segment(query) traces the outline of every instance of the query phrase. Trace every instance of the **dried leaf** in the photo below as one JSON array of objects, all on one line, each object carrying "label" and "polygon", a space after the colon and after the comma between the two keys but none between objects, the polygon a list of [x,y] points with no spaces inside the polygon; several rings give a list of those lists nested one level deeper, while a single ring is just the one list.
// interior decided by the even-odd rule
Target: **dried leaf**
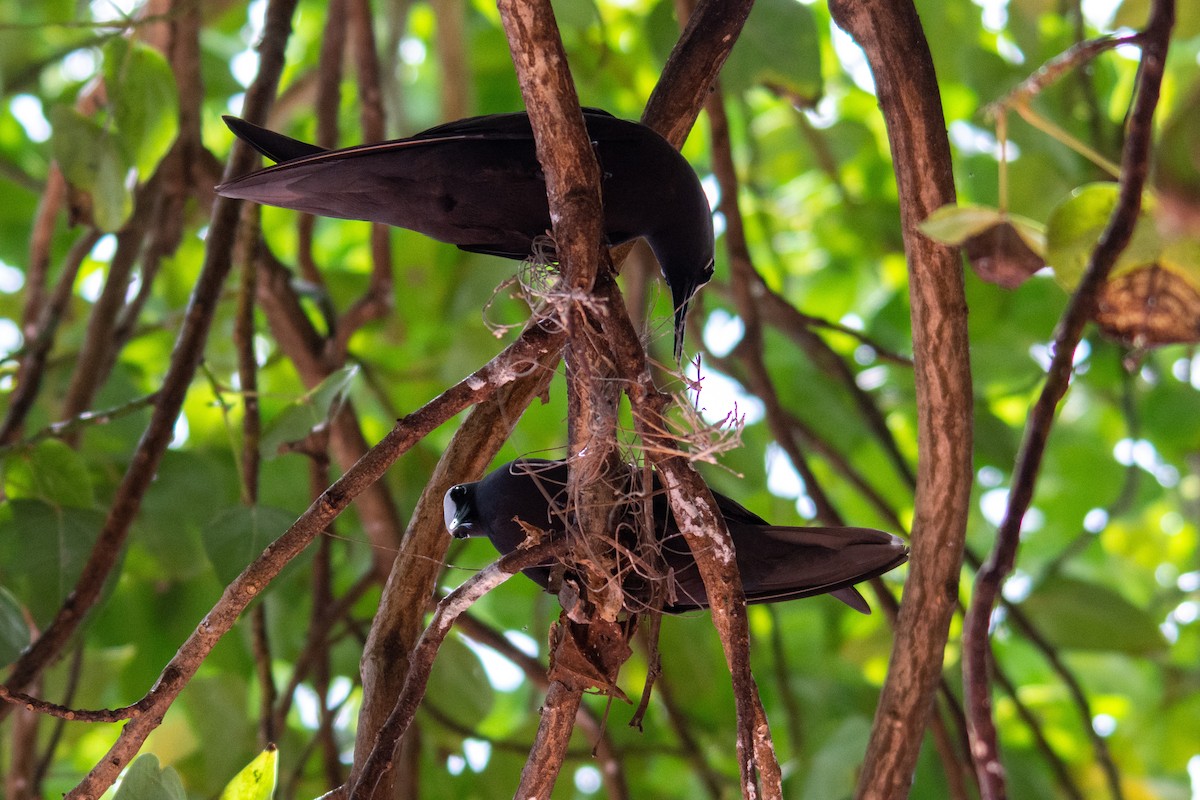
[{"label": "dried leaf", "polygon": [[615,684],[620,668],[631,655],[626,626],[613,622],[598,620],[582,624],[560,618],[551,631],[551,658],[549,677],[581,691],[594,688],[606,695],[630,702],[628,696]]},{"label": "dried leaf", "polygon": [[1200,342],[1200,292],[1192,283],[1171,271],[1155,265],[1123,273],[1108,281],[1100,293],[1095,319],[1102,331],[1113,338],[1137,348],[1154,347],[1168,344]]},{"label": "dried leaf", "polygon": [[982,280],[1010,289],[1016,288],[1045,265],[1043,258],[1029,246],[1012,223],[1005,221],[969,238],[964,243],[964,249],[972,267]]}]

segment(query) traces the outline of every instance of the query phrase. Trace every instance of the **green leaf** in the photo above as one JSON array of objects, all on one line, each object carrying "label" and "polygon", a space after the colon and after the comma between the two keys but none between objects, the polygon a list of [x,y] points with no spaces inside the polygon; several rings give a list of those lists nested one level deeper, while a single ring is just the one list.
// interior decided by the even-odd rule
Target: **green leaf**
[{"label": "green leaf", "polygon": [[217,513],[202,532],[204,547],[218,577],[223,583],[228,584],[238,576],[246,566],[295,521],[295,515],[278,509],[262,506],[236,506]]},{"label": "green leaf", "polygon": [[1169,239],[1164,244],[1160,265],[1187,281],[1194,288],[1200,291],[1200,239],[1187,236]]},{"label": "green leaf", "polygon": [[1045,581],[1021,604],[1021,608],[1033,619],[1046,638],[1058,646],[1071,649],[1117,651],[1135,655],[1146,655],[1162,650],[1166,645],[1154,617],[1108,587],[1071,578],[1055,577]]},{"label": "green leaf", "polygon": [[125,183],[128,166],[122,149],[115,136],[96,122],[67,107],[57,106],[52,109],[50,117],[53,127],[52,152],[69,183],[91,195],[93,220],[100,229],[109,232],[118,230],[132,211],[132,196]]},{"label": "green leaf", "polygon": [[283,444],[303,439],[316,427],[326,422],[331,415],[330,408],[345,394],[359,370],[355,364],[336,371],[303,396],[290,404],[267,424],[260,442],[260,451],[264,457],[270,458],[276,455]]},{"label": "green leaf", "polygon": [[95,497],[93,483],[85,461],[80,454],[61,441],[50,439],[41,442],[28,449],[16,452],[3,461],[4,490],[7,497],[39,499],[51,505],[84,508],[95,507]]},{"label": "green leaf", "polygon": [[[446,639],[438,653],[436,661],[428,682],[428,697],[436,708],[462,724],[473,725],[486,717],[492,706],[494,693],[478,656],[459,639],[451,637]],[[464,691],[464,687],[470,687],[470,691]]]},{"label": "green leaf", "polygon": [[[1056,279],[1065,289],[1072,290],[1082,277],[1092,253],[1115,207],[1117,198],[1117,183],[1091,183],[1079,188],[1051,213],[1047,226],[1046,262],[1054,269]],[[1130,244],[1119,258],[1112,272],[1113,277],[1136,268],[1156,263],[1161,257],[1163,245],[1150,216],[1154,202],[1147,194]]]},{"label": "green leaf", "polygon": [[924,234],[937,241],[951,245],[960,245],[969,238],[1005,221],[1005,214],[998,209],[984,206],[969,204],[962,205],[948,204],[937,209],[926,218],[918,227]]},{"label": "green leaf", "polygon": [[805,777],[803,792],[801,796],[804,800],[819,800],[825,798],[850,797],[853,793],[859,765],[870,735],[871,721],[862,717],[854,716],[845,720],[824,743],[817,752]]},{"label": "green leaf", "polygon": [[115,800],[186,800],[187,796],[179,776],[175,769],[170,766],[160,768],[158,758],[153,754],[148,753],[140,756],[125,770],[115,796]]},{"label": "green leaf", "polygon": [[1154,167],[1154,177],[1157,185],[1182,196],[1185,201],[1193,204],[1200,200],[1200,91],[1193,90],[1187,100],[1182,103],[1164,127],[1158,145]]},{"label": "green leaf", "polygon": [[13,662],[31,642],[31,633],[24,614],[22,606],[15,596],[4,587],[0,585],[0,668]]},{"label": "green leaf", "polygon": [[91,510],[55,507],[38,500],[14,498],[5,507],[6,514],[0,515],[0,573],[5,583],[29,609],[38,625],[49,621],[77,580],[96,540],[104,519],[102,514]]},{"label": "green leaf", "polygon": [[937,241],[952,245],[960,245],[970,238],[981,234],[993,227],[1006,223],[1012,226],[1026,245],[1036,253],[1041,254],[1045,252],[1045,230],[1037,221],[994,208],[975,204],[948,204],[932,212],[918,227],[924,234]]},{"label": "green leaf", "polygon": [[220,800],[269,800],[273,795],[277,780],[278,768],[278,754],[276,746],[269,746],[236,775],[226,786],[220,796]]},{"label": "green leaf", "polygon": [[168,63],[159,52],[148,46],[119,37],[113,37],[104,48],[104,74],[106,87],[120,141],[128,163],[137,169],[142,179],[147,178],[170,147],[178,131],[178,97],[174,76]]},{"label": "green leaf", "polygon": [[820,62],[820,49],[816,23],[812,10],[808,6],[794,0],[759,0],[754,6],[722,73],[722,79],[733,91],[743,91],[757,85],[770,84],[777,85],[807,103],[815,104],[823,90]]}]

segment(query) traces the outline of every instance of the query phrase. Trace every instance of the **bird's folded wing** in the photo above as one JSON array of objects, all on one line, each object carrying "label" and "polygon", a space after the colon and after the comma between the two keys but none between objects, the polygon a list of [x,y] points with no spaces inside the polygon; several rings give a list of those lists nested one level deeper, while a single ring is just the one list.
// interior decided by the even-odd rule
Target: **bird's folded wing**
[{"label": "bird's folded wing", "polygon": [[[216,192],[233,197],[243,197],[241,190],[270,184],[284,176],[312,174],[313,168],[329,165],[351,163],[373,157],[386,157],[395,153],[454,140],[465,140],[471,137],[459,136],[424,140],[420,139],[404,139],[363,145],[335,150],[318,149],[310,154],[285,160],[275,165],[216,186]],[[270,158],[274,157],[260,148],[261,141],[250,143]],[[244,198],[269,203],[273,202],[250,195]],[[367,168],[381,162],[364,162],[363,169]],[[296,145],[315,147],[292,139]],[[288,139],[279,134],[274,134],[281,139]],[[277,139],[271,144],[278,145]]]},{"label": "bird's folded wing", "polygon": [[712,493],[718,509],[728,524],[741,523],[750,525],[770,527],[767,521],[730,498],[718,492],[713,491]]},{"label": "bird's folded wing", "polygon": [[278,163],[286,162],[325,152],[325,148],[304,142],[253,124],[239,118],[227,115],[222,118],[233,133],[267,158]]},{"label": "bird's folded wing", "polygon": [[[751,563],[741,563],[745,584],[752,586],[755,597],[764,598],[778,594],[797,596],[840,590],[882,574],[905,562],[908,556],[908,549],[898,537],[874,529],[845,527],[779,527],[760,528],[754,534],[768,540],[752,554],[739,551],[739,556],[748,555],[753,559]],[[844,591],[836,594],[842,601],[861,610],[861,596],[843,597]]]},{"label": "bird's folded wing", "polygon": [[[477,116],[443,123],[416,134],[411,138],[424,140],[451,137],[484,137],[498,139],[533,139],[532,129],[527,114],[522,112]],[[602,109],[584,106],[582,110],[586,121],[592,122],[618,119],[610,113]]]}]

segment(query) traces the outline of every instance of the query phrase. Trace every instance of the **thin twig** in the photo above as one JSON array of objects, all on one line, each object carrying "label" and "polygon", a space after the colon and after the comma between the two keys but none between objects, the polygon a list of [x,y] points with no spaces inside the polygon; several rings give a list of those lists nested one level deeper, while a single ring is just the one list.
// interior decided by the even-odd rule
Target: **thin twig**
[{"label": "thin twig", "polygon": [[[386,132],[378,55],[375,43],[371,10],[368,0],[348,0],[347,4],[349,41],[356,65],[360,115],[364,141],[371,142],[385,139]],[[336,360],[344,361],[350,337],[365,324],[385,316],[394,304],[393,279],[393,262],[391,253],[389,227],[381,223],[372,223],[370,227],[370,241],[372,265],[368,287],[339,320],[331,345]]]},{"label": "thin twig", "polygon": [[0,426],[0,445],[12,444],[18,438],[26,417],[33,407],[41,387],[58,328],[73,292],[75,280],[83,261],[101,236],[101,232],[93,228],[84,232],[74,243],[66,256],[55,288],[45,304],[41,307],[37,322],[21,357],[16,387],[9,398],[8,410]]},{"label": "thin twig", "polygon": [[[114,350],[121,345],[112,334],[129,288],[132,271],[152,224],[151,215],[156,205],[163,179],[159,174],[135,191],[132,216],[116,237],[116,250],[108,266],[105,282],[99,297],[93,305],[71,379],[63,402],[62,413],[63,417],[74,417],[85,411],[91,404],[96,392],[108,376],[108,366],[116,362]],[[68,436],[74,445],[74,436]]]},{"label": "thin twig", "polygon": [[1153,117],[1158,101],[1175,9],[1173,0],[1155,0],[1142,40],[1143,56],[1122,159],[1117,204],[1089,260],[1088,266],[1056,329],[1046,381],[1030,414],[1016,462],[1007,506],[992,552],[977,575],[971,605],[964,621],[964,686],[970,729],[972,750],[984,800],[1002,800],[1006,795],[1004,770],[1000,760],[998,738],[992,714],[989,678],[989,623],[1003,583],[1015,564],[1021,523],[1030,504],[1058,404],[1069,387],[1074,354],[1085,325],[1094,313],[1096,296],[1131,237],[1141,208],[1142,195],[1148,173]]},{"label": "thin twig", "polygon": [[1066,764],[1055,750],[1047,738],[1041,723],[1026,704],[1021,700],[1018,687],[1001,671],[997,670],[993,674],[996,682],[1009,697],[1018,716],[1025,722],[1033,737],[1037,750],[1041,752],[1043,760],[1048,764],[1064,793],[1074,800],[1084,800],[1084,796]]},{"label": "thin twig", "polygon": [[64,438],[92,426],[104,425],[128,415],[151,407],[157,402],[158,392],[133,399],[119,406],[91,411],[86,411],[74,417],[50,424],[31,435],[10,445],[0,446],[0,457],[19,447],[26,447],[49,438]]}]

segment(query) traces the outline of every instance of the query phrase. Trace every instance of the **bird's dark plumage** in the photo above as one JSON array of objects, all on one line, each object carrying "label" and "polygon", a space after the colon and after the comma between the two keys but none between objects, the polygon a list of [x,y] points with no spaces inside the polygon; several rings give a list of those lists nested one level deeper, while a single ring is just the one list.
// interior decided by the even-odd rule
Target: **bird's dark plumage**
[{"label": "bird's dark plumage", "polygon": [[[748,603],[764,603],[829,593],[866,614],[870,609],[852,585],[887,572],[907,560],[908,550],[899,538],[874,529],[860,528],[773,526],[724,495],[712,492],[735,545],[736,559]],[[526,530],[516,520],[555,536],[566,531],[563,516],[567,470],[565,462],[523,458],[499,468],[480,481],[452,487],[444,497],[445,526],[454,537],[487,536],[500,553],[509,553],[526,539]],[[675,613],[707,607],[709,601],[691,551],[676,525],[656,476],[653,509],[655,529],[669,577],[664,612]],[[631,570],[623,585],[627,609],[636,611],[648,604],[650,588],[636,570]],[[525,570],[526,575],[545,588],[550,581],[552,566],[540,566]],[[633,525],[636,506],[631,506],[622,524]],[[637,473],[629,471],[630,487]]]},{"label": "bird's dark plumage", "polygon": [[[523,260],[531,255],[534,239],[551,229],[544,176],[536,156],[532,130],[526,112],[468,118],[438,126],[408,138],[329,151],[227,116],[230,129],[277,165],[215,187],[219,194],[324,216],[378,222],[411,229],[469,251]],[[596,109],[584,109],[584,119],[603,173],[604,230],[610,245],[645,236],[655,254],[673,296],[676,358],[681,355],[683,326],[689,299],[713,274],[714,245],[711,212],[697,176],[686,160],[652,129]]]}]

